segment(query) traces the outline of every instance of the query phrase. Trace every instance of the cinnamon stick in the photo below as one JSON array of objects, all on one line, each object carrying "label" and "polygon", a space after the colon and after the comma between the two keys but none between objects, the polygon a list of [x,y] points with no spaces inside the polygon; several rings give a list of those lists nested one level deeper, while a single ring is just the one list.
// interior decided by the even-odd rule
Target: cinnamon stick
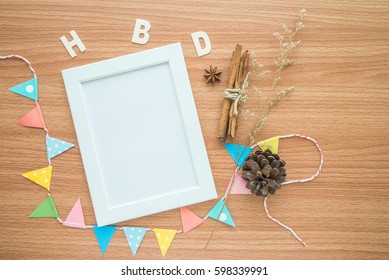
[{"label": "cinnamon stick", "polygon": [[[229,123],[229,116],[231,104],[231,100],[227,98],[225,98],[223,102],[223,104],[221,112],[221,117],[219,122],[219,126],[218,139],[222,140],[223,141],[225,140],[227,131],[227,127]],[[233,88],[234,86],[235,81],[237,72],[237,68],[239,68],[240,61],[242,49],[241,45],[237,44],[233,53],[233,54],[230,67],[229,78],[227,88]]]},{"label": "cinnamon stick", "polygon": [[[244,53],[243,53],[240,58],[239,66],[236,70],[235,82],[234,83],[234,88],[238,89],[240,86],[240,82],[242,74],[242,70],[244,63],[243,59],[244,57]],[[234,115],[234,102],[231,102],[230,107],[230,111],[229,115],[228,124],[227,136],[230,136],[235,137],[232,135],[236,135],[232,132],[233,123],[235,118]]]},{"label": "cinnamon stick", "polygon": [[231,132],[232,120],[233,120],[234,110],[234,103],[232,100],[230,103],[229,114],[228,125],[227,136],[230,136]]},{"label": "cinnamon stick", "polygon": [[[243,83],[248,71],[250,55],[247,50],[242,54],[240,67],[239,72],[239,74],[235,83],[234,88],[239,88],[244,85],[243,84]],[[229,131],[229,135],[234,139],[235,135],[237,127],[237,115],[232,114],[232,118],[230,124]],[[234,112],[233,107],[234,104],[231,105],[232,111],[233,112]]]}]

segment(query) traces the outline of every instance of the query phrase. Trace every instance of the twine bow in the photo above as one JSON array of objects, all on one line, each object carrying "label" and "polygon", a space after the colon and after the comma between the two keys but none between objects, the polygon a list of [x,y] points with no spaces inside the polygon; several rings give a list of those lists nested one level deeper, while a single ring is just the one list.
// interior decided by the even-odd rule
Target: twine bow
[{"label": "twine bow", "polygon": [[224,92],[224,98],[227,98],[232,100],[233,102],[234,100],[234,116],[237,116],[238,114],[238,106],[240,102],[247,94],[248,86],[249,82],[250,72],[248,72],[244,80],[242,87],[237,89],[225,89]]}]

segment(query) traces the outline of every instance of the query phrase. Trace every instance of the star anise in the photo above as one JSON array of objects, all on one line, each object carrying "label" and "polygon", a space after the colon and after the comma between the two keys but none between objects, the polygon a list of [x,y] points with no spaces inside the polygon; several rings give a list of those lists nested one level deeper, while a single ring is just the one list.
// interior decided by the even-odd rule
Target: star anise
[{"label": "star anise", "polygon": [[214,68],[213,69],[211,65],[209,69],[210,70],[204,69],[206,73],[205,75],[204,73],[204,77],[207,78],[207,83],[212,82],[212,86],[213,85],[215,81],[220,81],[220,74],[221,76],[222,72],[217,72],[217,67]]}]

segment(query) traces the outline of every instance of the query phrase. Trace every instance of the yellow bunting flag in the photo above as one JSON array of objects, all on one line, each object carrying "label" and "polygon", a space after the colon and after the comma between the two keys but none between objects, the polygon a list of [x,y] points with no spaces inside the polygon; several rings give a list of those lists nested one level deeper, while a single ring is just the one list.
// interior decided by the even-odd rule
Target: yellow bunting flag
[{"label": "yellow bunting flag", "polygon": [[177,230],[159,229],[154,229],[154,232],[158,242],[162,254],[164,257],[169,248],[177,232]]},{"label": "yellow bunting flag", "polygon": [[51,188],[50,187],[52,172],[52,166],[49,166],[47,167],[35,170],[25,173],[22,174],[22,176],[47,189]]},{"label": "yellow bunting flag", "polygon": [[278,136],[271,138],[258,142],[257,145],[264,151],[268,149],[273,153],[278,154],[278,150],[279,140]]}]

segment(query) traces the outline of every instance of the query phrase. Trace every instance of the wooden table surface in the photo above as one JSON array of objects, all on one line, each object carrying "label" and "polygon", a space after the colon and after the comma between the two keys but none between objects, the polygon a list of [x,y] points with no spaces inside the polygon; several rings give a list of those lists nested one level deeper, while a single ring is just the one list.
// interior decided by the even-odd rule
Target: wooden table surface
[{"label": "wooden table surface", "polygon": [[[285,230],[268,219],[263,210],[262,199],[252,196],[229,196],[228,206],[237,225],[235,229],[219,223],[207,251],[204,247],[215,224],[211,219],[192,232],[177,235],[164,259],[389,259],[389,253],[389,92],[389,1],[236,1],[161,1],[158,5],[150,1],[49,1],[1,0],[0,5],[0,55],[17,54],[25,56],[33,63],[39,78],[39,101],[51,136],[77,143],[75,132],[61,74],[64,69],[178,42],[182,44],[194,96],[219,198],[223,195],[234,168],[234,163],[216,137],[223,90],[226,86],[231,53],[237,43],[243,44],[243,48],[255,51],[257,58],[270,68],[278,52],[278,45],[271,33],[281,30],[281,23],[293,23],[300,8],[307,8],[306,27],[299,36],[303,43],[293,54],[295,62],[283,75],[280,87],[295,86],[296,91],[284,99],[270,115],[257,140],[292,133],[301,133],[317,139],[325,153],[324,171],[312,182],[285,187],[267,201],[271,214],[293,228],[309,244],[306,249]],[[80,230],[61,226],[55,219],[27,219],[28,214],[46,197],[46,191],[18,175],[47,165],[43,130],[19,126],[14,123],[34,106],[33,101],[11,93],[7,89],[32,77],[24,62],[16,60],[1,60],[0,65],[0,259],[162,259],[154,234],[147,234],[136,257],[132,256],[123,232],[116,232],[104,256],[102,257],[93,230]],[[61,218],[65,219],[77,198],[81,198],[87,225],[96,223],[78,146],[53,159],[52,193]],[[289,179],[308,177],[314,173],[320,157],[311,143],[297,139],[280,141],[280,153],[287,160]],[[180,213],[177,209],[123,223],[141,226],[180,229]],[[58,38],[75,29],[88,50],[71,59]],[[144,45],[130,43],[136,18],[143,18],[151,22],[150,41]],[[212,53],[203,57],[197,57],[190,35],[194,31],[205,31],[212,41]],[[222,81],[214,86],[205,84],[202,70],[212,64],[222,71]],[[204,216],[216,201],[195,204],[189,208],[200,216]],[[241,131],[252,126],[252,118],[239,123]]]}]

